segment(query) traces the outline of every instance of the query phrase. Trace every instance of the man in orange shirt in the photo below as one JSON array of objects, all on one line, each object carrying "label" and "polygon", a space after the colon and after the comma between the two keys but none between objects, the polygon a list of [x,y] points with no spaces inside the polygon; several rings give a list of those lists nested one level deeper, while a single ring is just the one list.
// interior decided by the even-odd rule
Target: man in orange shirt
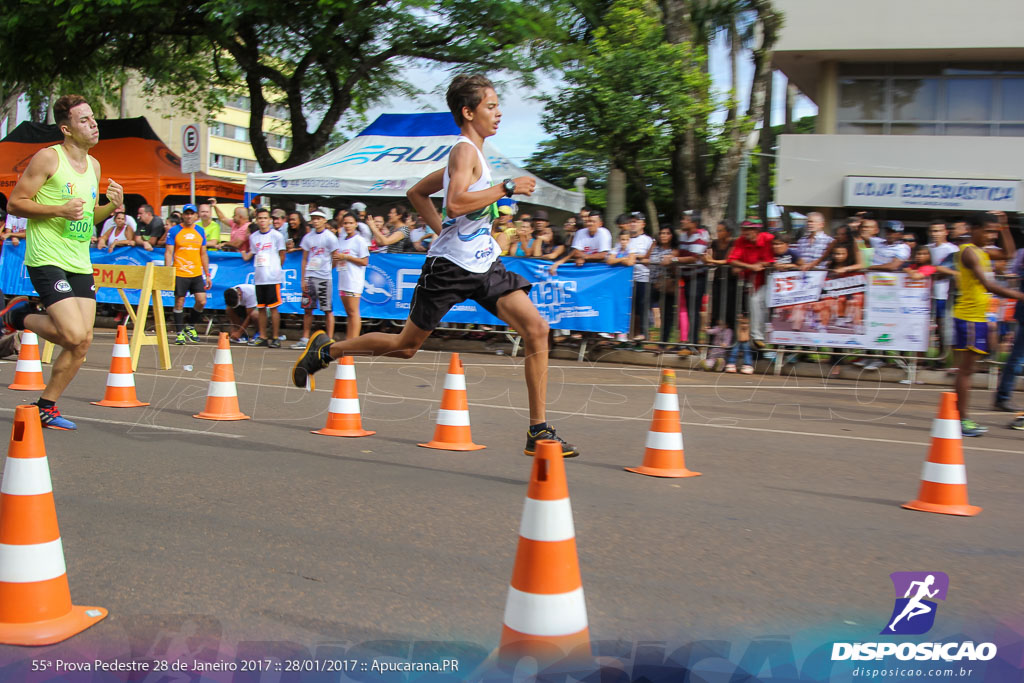
[{"label": "man in orange shirt", "polygon": [[[199,322],[206,303],[206,292],[212,285],[210,274],[205,232],[196,228],[195,224],[198,215],[196,205],[186,204],[182,212],[182,223],[172,228],[168,235],[165,250],[165,264],[173,264],[175,268],[175,301],[173,311],[174,324],[177,335],[175,344],[199,343],[198,334],[194,325]],[[189,325],[184,326],[184,304],[186,297],[190,293],[194,295],[195,301],[190,314]]]}]

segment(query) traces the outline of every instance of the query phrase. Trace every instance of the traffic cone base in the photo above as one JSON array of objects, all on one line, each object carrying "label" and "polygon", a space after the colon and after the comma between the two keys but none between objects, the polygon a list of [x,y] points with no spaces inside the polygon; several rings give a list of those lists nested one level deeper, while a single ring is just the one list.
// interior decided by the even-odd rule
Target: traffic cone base
[{"label": "traffic cone base", "polygon": [[41,646],[60,642],[86,629],[107,616],[107,610],[100,607],[75,606],[71,602],[63,550],[57,519],[38,409],[31,405],[17,407],[0,489],[0,645]]},{"label": "traffic cone base", "polygon": [[437,413],[437,420],[433,439],[426,443],[419,443],[417,446],[434,449],[456,451],[473,451],[485,449],[486,446],[473,443],[472,440],[464,371],[458,354],[453,352],[445,382],[441,405]]},{"label": "traffic cone base", "polygon": [[962,449],[962,434],[955,393],[946,392],[941,395],[938,417],[934,420],[931,432],[932,440],[930,451],[922,470],[919,493],[917,499],[901,506],[906,509],[959,516],[975,516],[983,509],[969,504],[966,473]]},{"label": "traffic cone base", "polygon": [[689,470],[685,465],[683,441],[680,423],[680,417],[674,370],[666,369],[662,373],[662,378],[655,401],[653,419],[646,438],[643,465],[636,467],[624,467],[626,471],[654,477],[671,478],[699,477],[701,473]]},{"label": "traffic cone base", "polygon": [[149,403],[139,401],[136,394],[134,376],[131,365],[131,358],[126,326],[119,324],[113,350],[110,370],[108,374],[105,393],[103,400],[90,403],[100,406],[124,408],[149,406]]},{"label": "traffic cone base", "polygon": [[343,356],[338,362],[332,396],[329,406],[327,422],[324,428],[312,431],[313,434],[340,437],[360,437],[372,435],[376,433],[362,428],[355,372],[354,361],[351,356]]},{"label": "traffic cone base", "polygon": [[47,387],[43,377],[37,335],[29,330],[23,330],[20,336],[21,348],[16,364],[14,381],[9,385],[8,389],[23,391],[42,391]]},{"label": "traffic cone base", "polygon": [[219,421],[247,420],[251,418],[240,411],[238,401],[233,369],[230,346],[227,333],[222,332],[219,336],[218,347],[215,352],[214,364],[205,407],[203,411],[193,416],[194,418]]}]

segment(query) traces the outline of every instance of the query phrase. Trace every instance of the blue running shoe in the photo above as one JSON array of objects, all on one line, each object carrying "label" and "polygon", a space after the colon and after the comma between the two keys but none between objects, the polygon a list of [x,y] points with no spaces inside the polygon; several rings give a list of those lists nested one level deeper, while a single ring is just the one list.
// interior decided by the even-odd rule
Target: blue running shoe
[{"label": "blue running shoe", "polygon": [[20,330],[11,323],[12,318],[16,316],[19,311],[30,305],[26,296],[19,296],[12,299],[4,309],[0,310],[0,321],[2,321],[2,334],[7,335]]},{"label": "blue running shoe", "polygon": [[41,422],[43,427],[52,429],[65,430],[77,430],[76,424],[67,419],[62,417],[55,405],[49,408],[39,408]]}]

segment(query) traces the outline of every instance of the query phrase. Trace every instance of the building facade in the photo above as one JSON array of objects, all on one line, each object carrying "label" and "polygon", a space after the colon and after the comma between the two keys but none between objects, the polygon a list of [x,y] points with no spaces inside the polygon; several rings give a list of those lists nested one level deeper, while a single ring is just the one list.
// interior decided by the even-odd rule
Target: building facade
[{"label": "building facade", "polygon": [[775,201],[792,210],[822,209],[838,218],[855,209],[870,209],[878,216],[920,225],[932,217],[954,215],[976,210],[1024,211],[1024,46],[1024,4],[1018,0],[975,0],[969,4],[950,0],[865,0],[855,3],[838,0],[774,0],[786,17],[773,64],[819,107],[816,134],[779,136]]}]

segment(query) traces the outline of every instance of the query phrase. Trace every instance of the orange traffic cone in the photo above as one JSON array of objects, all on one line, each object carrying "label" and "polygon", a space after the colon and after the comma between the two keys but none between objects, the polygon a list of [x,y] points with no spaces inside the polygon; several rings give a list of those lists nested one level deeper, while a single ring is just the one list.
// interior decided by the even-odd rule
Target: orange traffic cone
[{"label": "orange traffic cone", "polygon": [[946,392],[941,395],[938,417],[934,420],[931,433],[932,443],[927,460],[924,464],[921,479],[921,484],[917,500],[906,503],[902,507],[913,510],[964,516],[975,516],[982,508],[968,504],[968,495],[966,479],[966,469],[963,456],[961,427],[955,393]]},{"label": "orange traffic cone", "polygon": [[625,467],[627,471],[656,477],[677,478],[699,476],[701,473],[688,470],[685,465],[676,382],[674,370],[664,368],[654,407],[654,414],[647,438],[643,465],[635,468]]},{"label": "orange traffic cone", "polygon": [[250,419],[250,417],[240,412],[237,395],[230,347],[227,333],[223,332],[219,336],[218,347],[215,353],[213,373],[211,377],[205,409],[193,417],[203,419],[225,421]]},{"label": "orange traffic cone", "polygon": [[441,405],[438,411],[436,427],[433,440],[428,443],[420,443],[419,446],[428,448],[457,451],[470,451],[483,449],[487,447],[472,442],[464,371],[458,353],[453,353],[445,382]]},{"label": "orange traffic cone", "polygon": [[17,406],[0,492],[0,643],[10,645],[41,646],[60,642],[86,629],[107,616],[107,610],[99,607],[84,607],[72,605],[38,409],[34,404]]},{"label": "orange traffic cone", "polygon": [[42,373],[42,366],[39,353],[38,339],[36,334],[28,330],[23,330],[21,334],[21,349],[16,366],[16,371],[14,381],[8,388],[14,390],[39,391],[44,390],[46,386]]},{"label": "orange traffic cone", "polygon": [[108,374],[104,399],[92,404],[109,407],[141,407],[151,405],[137,399],[126,327],[119,324],[113,350],[110,370]]},{"label": "orange traffic cone", "polygon": [[506,603],[498,661],[504,662],[514,661],[524,656],[533,657],[543,666],[572,657],[582,659],[591,655],[587,613],[578,562],[573,519],[560,444],[551,440],[538,441],[521,522],[516,558]]},{"label": "orange traffic cone", "polygon": [[322,429],[311,432],[320,435],[348,437],[361,437],[375,434],[377,432],[364,430],[362,427],[355,372],[354,359],[350,356],[343,356],[338,361],[333,392],[328,411],[327,425]]}]

